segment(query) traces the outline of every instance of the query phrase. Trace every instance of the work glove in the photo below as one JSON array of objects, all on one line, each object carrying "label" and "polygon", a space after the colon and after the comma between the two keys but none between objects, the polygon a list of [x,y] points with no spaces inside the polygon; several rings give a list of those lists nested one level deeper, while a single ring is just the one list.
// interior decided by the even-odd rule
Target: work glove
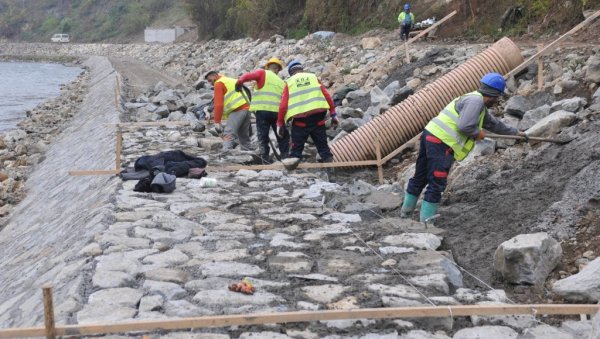
[{"label": "work glove", "polygon": [[336,129],[337,128],[339,124],[339,120],[338,120],[336,115],[335,114],[331,116],[331,127],[332,129]]},{"label": "work glove", "polygon": [[239,83],[236,83],[235,87],[235,91],[240,92],[243,90],[243,84]]},{"label": "work glove", "polygon": [[277,131],[277,133],[280,138],[284,138],[285,134],[285,126],[278,126]]},{"label": "work glove", "polygon": [[204,107],[203,111],[205,115],[205,118],[208,122],[211,118],[211,113],[212,113],[209,108],[210,107]]},{"label": "work glove", "polygon": [[485,138],[485,134],[483,130],[480,130],[480,131],[478,135],[475,139],[477,141],[483,140]]}]

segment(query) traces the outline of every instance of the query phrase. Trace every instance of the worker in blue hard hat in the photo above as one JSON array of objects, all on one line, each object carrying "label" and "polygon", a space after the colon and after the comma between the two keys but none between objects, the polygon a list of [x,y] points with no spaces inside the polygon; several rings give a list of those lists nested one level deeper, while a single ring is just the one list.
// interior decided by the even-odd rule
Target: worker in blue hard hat
[{"label": "worker in blue hard hat", "polygon": [[421,192],[426,188],[420,212],[420,221],[425,222],[437,213],[442,194],[446,187],[448,174],[455,160],[463,160],[473,148],[476,141],[482,140],[485,136],[483,128],[498,134],[527,136],[524,132],[520,132],[515,128],[506,125],[489,113],[488,109],[497,105],[500,96],[504,95],[506,84],[503,76],[498,73],[487,73],[480,81],[480,86],[478,90],[459,97],[450,102],[438,115],[427,124],[420,138],[420,148],[414,176],[409,180],[401,210],[401,217],[410,217],[414,210]]},{"label": "worker in blue hard hat", "polygon": [[401,40],[407,41],[409,36],[410,31],[414,25],[415,21],[414,14],[410,12],[410,6],[407,2],[404,6],[404,11],[400,13],[398,17],[398,21],[400,25],[400,36]]},{"label": "worker in blue hard hat", "polygon": [[288,72],[290,76],[287,80],[283,91],[279,108],[277,124],[280,137],[285,133],[285,123],[291,122],[291,145],[289,158],[282,160],[287,169],[294,169],[301,161],[305,143],[310,135],[314,143],[322,162],[333,162],[333,156],[329,147],[326,132],[326,116],[328,111],[331,118],[331,126],[335,128],[339,124],[336,115],[335,106],[330,96],[315,74],[306,72],[301,62],[293,59],[288,65]]}]

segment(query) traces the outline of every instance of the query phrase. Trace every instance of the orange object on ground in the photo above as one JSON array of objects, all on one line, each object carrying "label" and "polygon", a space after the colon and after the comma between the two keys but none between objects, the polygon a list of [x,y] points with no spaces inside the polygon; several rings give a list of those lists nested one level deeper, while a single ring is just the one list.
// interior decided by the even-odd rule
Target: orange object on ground
[{"label": "orange object on ground", "polygon": [[228,288],[230,291],[237,292],[250,295],[254,293],[256,289],[255,288],[247,279],[243,279],[241,282],[230,285]]}]

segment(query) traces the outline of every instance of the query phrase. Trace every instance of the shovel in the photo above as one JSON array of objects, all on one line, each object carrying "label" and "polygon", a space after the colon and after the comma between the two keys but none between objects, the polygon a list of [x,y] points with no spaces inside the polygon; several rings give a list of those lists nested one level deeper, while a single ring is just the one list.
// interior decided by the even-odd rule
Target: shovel
[{"label": "shovel", "polygon": [[485,137],[497,139],[507,139],[524,140],[528,142],[531,141],[547,142],[554,143],[562,145],[570,142],[577,137],[572,137],[560,139],[556,139],[539,137],[527,137],[515,135],[506,135],[490,134],[486,134]]}]

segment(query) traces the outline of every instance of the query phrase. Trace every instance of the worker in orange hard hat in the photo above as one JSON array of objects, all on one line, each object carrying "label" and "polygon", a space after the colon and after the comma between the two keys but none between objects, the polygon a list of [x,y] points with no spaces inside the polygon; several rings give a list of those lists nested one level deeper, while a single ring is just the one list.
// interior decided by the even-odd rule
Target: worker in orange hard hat
[{"label": "worker in orange hard hat", "polygon": [[243,83],[250,81],[256,81],[256,85],[250,107],[250,111],[254,111],[256,116],[256,127],[259,146],[259,155],[264,163],[270,163],[269,154],[269,137],[270,129],[272,129],[276,137],[281,158],[287,158],[289,151],[289,133],[286,129],[282,136],[277,135],[277,122],[279,106],[285,84],[278,74],[284,68],[284,64],[277,58],[273,57],[266,62],[265,69],[259,69],[242,75],[237,81],[236,88],[241,89]]}]

